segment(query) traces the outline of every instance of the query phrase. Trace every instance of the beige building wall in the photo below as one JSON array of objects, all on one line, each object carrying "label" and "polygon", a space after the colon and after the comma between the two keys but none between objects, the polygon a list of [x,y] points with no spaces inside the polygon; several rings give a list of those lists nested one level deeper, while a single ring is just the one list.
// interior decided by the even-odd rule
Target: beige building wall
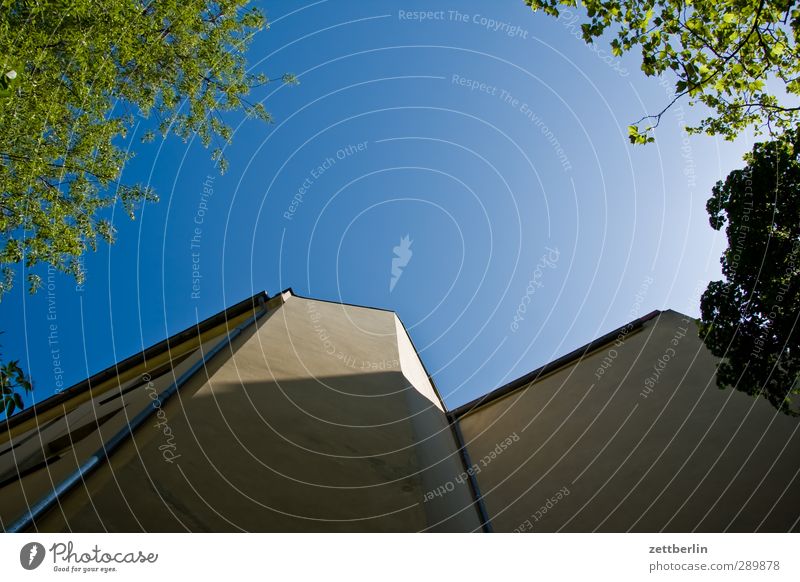
[{"label": "beige building wall", "polygon": [[[219,354],[127,442],[35,524],[40,531],[467,531],[480,527],[469,484],[458,484],[450,494],[427,500],[426,492],[438,486],[444,475],[457,474],[464,469],[441,403],[415,353],[409,354],[410,340],[392,312],[305,299],[288,294],[233,342],[233,349]],[[136,389],[114,400],[121,411],[74,445],[80,456],[90,454],[131,415],[149,405],[147,391],[159,391],[174,379],[172,373],[152,381],[155,388]],[[57,473],[45,468],[0,491],[3,524],[8,524],[21,504],[38,498],[76,464],[65,461]],[[70,414],[92,419],[105,412],[95,399]],[[44,431],[29,441],[34,450],[51,437]],[[199,351],[178,366],[189,366]]]},{"label": "beige building wall", "polygon": [[[654,314],[591,344],[581,357],[566,357],[531,375],[451,413],[467,445],[468,471],[440,399],[400,320],[392,312],[300,298],[287,292],[271,299],[261,294],[199,325],[200,336],[185,332],[147,351],[145,359],[124,363],[17,417],[0,435],[0,523],[4,530],[105,446],[142,411],[154,411],[151,417],[28,529],[57,531],[480,531],[481,524],[469,475],[475,478],[494,531],[785,531],[798,528],[800,500],[798,421],[778,413],[765,401],[715,387],[715,359],[704,349],[692,321],[673,311]],[[154,398],[194,367],[201,367],[162,408],[153,408]],[[243,332],[227,346],[227,333],[241,324]],[[203,364],[204,357],[219,345],[223,350]],[[255,312],[261,315],[255,325],[246,325]]]},{"label": "beige building wall", "polygon": [[[8,529],[16,520],[73,474],[141,411],[152,408],[153,399],[193,366],[201,361],[203,353],[212,349],[231,330],[251,317],[253,312],[246,312],[216,326],[208,332],[178,344],[129,371],[121,374],[111,373],[109,378],[96,384],[86,381],[77,394],[69,395],[68,390],[28,410],[29,418],[0,433],[0,521],[4,530]],[[58,404],[46,406],[54,400],[59,400]],[[13,420],[27,415],[19,414]]]},{"label": "beige building wall", "polygon": [[632,332],[499,399],[491,400],[461,417],[460,424],[495,531],[585,532],[596,531],[686,532],[691,531],[797,531],[800,514],[800,433],[797,420],[778,413],[764,399],[756,400],[738,391],[717,389],[714,378],[716,361],[699,340],[694,322],[672,310],[647,321],[639,331]]}]

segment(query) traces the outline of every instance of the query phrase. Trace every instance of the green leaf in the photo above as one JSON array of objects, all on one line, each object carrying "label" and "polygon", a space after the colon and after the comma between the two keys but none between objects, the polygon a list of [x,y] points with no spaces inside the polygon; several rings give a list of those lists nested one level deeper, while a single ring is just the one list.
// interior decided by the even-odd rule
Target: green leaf
[{"label": "green leaf", "polygon": [[[262,96],[248,98],[253,85],[245,54],[256,31],[265,28],[264,15],[247,0],[200,1],[196,2],[109,0],[102,2],[41,0],[2,2],[0,26],[0,153],[3,211],[0,215],[0,297],[12,287],[14,270],[24,259],[31,292],[41,288],[41,270],[46,264],[77,279],[82,276],[80,256],[103,241],[113,243],[112,231],[102,217],[115,205],[119,191],[126,191],[125,210],[132,218],[138,205],[157,199],[126,181],[122,170],[135,153],[122,139],[141,123],[145,143],[155,138],[155,128],[188,141],[196,135],[211,149],[223,147],[233,134],[226,124],[211,126],[210,121],[249,102],[260,103]],[[269,114],[261,107],[246,109],[260,119],[269,121]],[[282,76],[283,83],[296,84],[296,77],[288,73]]]},{"label": "green leaf", "polygon": [[[617,56],[638,46],[641,50],[641,71],[648,76],[659,76],[667,70],[675,72],[680,99],[688,106],[703,104],[710,113],[694,125],[686,126],[686,132],[703,132],[730,140],[746,129],[753,128],[756,134],[768,128],[775,136],[800,124],[800,110],[787,94],[800,94],[800,49],[795,42],[800,36],[800,9],[792,8],[787,22],[787,8],[777,5],[748,0],[732,4],[701,0],[694,0],[688,4],[667,0],[636,2],[632,0],[588,0],[581,4],[587,9],[579,24],[583,39],[588,43],[607,39],[613,55]],[[558,17],[557,5],[578,6],[571,0],[526,0],[530,7]],[[653,140],[649,132],[628,134],[633,143],[648,143]],[[663,105],[667,110],[674,105],[667,95]],[[655,104],[655,112],[663,108]]]}]

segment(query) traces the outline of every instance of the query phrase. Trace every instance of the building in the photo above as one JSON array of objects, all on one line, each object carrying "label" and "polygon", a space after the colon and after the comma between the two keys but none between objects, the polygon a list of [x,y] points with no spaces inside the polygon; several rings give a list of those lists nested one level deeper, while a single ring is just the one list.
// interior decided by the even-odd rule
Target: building
[{"label": "building", "polygon": [[739,392],[717,390],[714,381],[715,360],[701,344],[691,320],[673,311],[653,312],[467,405],[447,411],[400,320],[393,312],[299,297],[287,290],[271,298],[262,292],[10,418],[0,432],[0,518],[5,531],[323,531],[797,531],[800,514],[800,438],[797,421]]}]

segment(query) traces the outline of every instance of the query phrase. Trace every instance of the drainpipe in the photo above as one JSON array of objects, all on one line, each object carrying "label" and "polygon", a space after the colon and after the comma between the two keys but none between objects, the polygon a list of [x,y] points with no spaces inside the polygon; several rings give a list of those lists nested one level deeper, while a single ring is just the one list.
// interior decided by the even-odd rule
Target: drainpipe
[{"label": "drainpipe", "polygon": [[451,426],[455,435],[457,445],[464,465],[467,470],[470,486],[475,502],[476,507],[481,523],[483,533],[494,533],[493,527],[483,500],[477,480],[473,472],[468,471],[472,466],[472,464],[457,418],[453,417]]},{"label": "drainpipe", "polygon": [[28,512],[10,525],[6,532],[17,533],[26,530],[42,515],[60,501],[61,497],[81,482],[106,459],[159,409],[171,397],[218,353],[225,348],[248,327],[268,311],[260,300],[260,311],[228,333],[225,339],[218,343],[160,394],[152,403],[138,414],[76,470],[57,485],[45,496],[29,508]]}]

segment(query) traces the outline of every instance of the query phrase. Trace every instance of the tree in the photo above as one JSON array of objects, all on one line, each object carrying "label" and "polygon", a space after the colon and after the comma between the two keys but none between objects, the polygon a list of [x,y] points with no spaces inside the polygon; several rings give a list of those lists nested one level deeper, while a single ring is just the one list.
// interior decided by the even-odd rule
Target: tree
[{"label": "tree", "polygon": [[800,131],[792,131],[773,141],[757,144],[745,158],[746,167],[732,172],[714,187],[712,196],[707,203],[711,226],[719,231],[724,225],[729,245],[721,259],[724,281],[712,281],[702,296],[700,331],[706,345],[714,355],[723,358],[718,368],[717,381],[720,388],[734,387],[754,396],[762,396],[786,414],[798,415],[797,398],[800,391],[800,195]]},{"label": "tree", "polygon": [[[702,103],[709,107],[712,113],[697,125],[686,128],[688,132],[723,136],[731,140],[746,127],[755,126],[757,131],[777,135],[795,126],[800,115],[796,96],[800,95],[800,50],[797,43],[800,30],[800,10],[793,0],[580,0],[586,12],[586,21],[582,26],[583,39],[588,43],[609,36],[612,53],[617,56],[637,48],[641,50],[643,72],[649,76],[659,76],[669,71],[675,78],[674,96],[661,111],[644,117],[628,128],[631,143],[645,143],[653,141],[652,133],[664,113],[678,100],[686,98],[690,104]],[[576,7],[576,0],[524,0],[533,9],[557,17],[564,6]]]},{"label": "tree", "polygon": [[11,361],[4,363],[0,362],[0,390],[2,394],[2,406],[0,413],[5,413],[6,418],[10,417],[15,410],[24,408],[23,398],[20,389],[25,393],[32,392],[32,385],[18,364],[18,361]]},{"label": "tree", "polygon": [[[265,28],[265,19],[257,9],[247,9],[247,0],[0,0],[0,296],[12,286],[15,265],[23,262],[28,268],[44,262],[82,281],[84,276],[79,258],[88,248],[96,249],[98,240],[113,242],[114,229],[102,212],[119,201],[133,220],[137,204],[158,199],[152,189],[138,184],[119,183],[123,167],[130,156],[120,145],[137,116],[156,116],[160,134],[174,133],[185,140],[195,133],[206,147],[215,142],[213,157],[224,172],[223,149],[232,132],[220,113],[241,108],[249,115],[267,121],[271,119],[261,103],[246,99],[251,90],[270,81],[266,76],[249,74],[243,54],[256,31]],[[33,273],[27,279],[33,292],[42,281]],[[292,75],[283,75],[283,82],[294,82]],[[154,132],[147,132],[145,140],[154,139]]]}]

